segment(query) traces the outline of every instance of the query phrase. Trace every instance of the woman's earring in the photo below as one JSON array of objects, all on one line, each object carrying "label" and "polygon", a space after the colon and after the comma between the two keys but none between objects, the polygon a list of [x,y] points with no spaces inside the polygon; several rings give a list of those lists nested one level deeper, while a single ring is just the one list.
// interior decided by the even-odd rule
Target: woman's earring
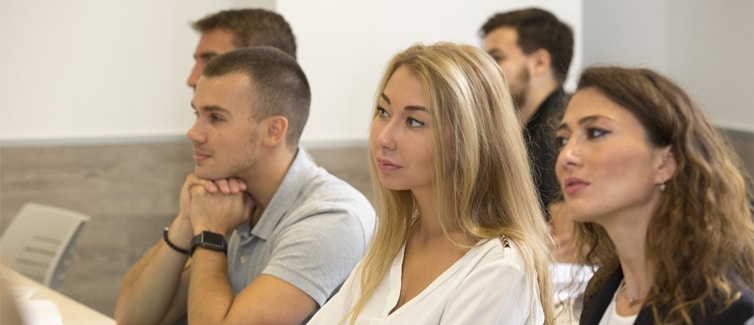
[{"label": "woman's earring", "polygon": [[662,192],[664,192],[666,188],[666,187],[665,183],[662,183],[658,185],[658,189]]}]

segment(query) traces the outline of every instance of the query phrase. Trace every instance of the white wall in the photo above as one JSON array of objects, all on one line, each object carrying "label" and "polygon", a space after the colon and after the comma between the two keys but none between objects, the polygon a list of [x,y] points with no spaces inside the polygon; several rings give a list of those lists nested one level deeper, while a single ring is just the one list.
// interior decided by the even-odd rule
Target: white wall
[{"label": "white wall", "polygon": [[189,21],[203,16],[208,12],[229,6],[229,1],[200,2],[175,0],[171,1],[132,0],[124,1],[77,0],[63,1],[22,0],[0,0],[0,141],[26,140],[65,143],[74,139],[97,142],[103,138],[121,138],[167,136],[180,136],[194,118],[189,106],[191,92],[184,82],[193,61],[191,57],[197,38],[188,25]]},{"label": "white wall", "polygon": [[700,103],[709,117],[718,125],[730,128],[754,132],[754,73],[754,41],[754,0],[736,1],[672,0],[670,5],[673,9],[668,16],[669,33],[671,37],[668,55],[670,63],[668,73],[679,80],[695,97]]},{"label": "white wall", "polygon": [[571,72],[580,70],[581,54],[580,40],[582,15],[581,0],[494,1],[480,0],[414,0],[410,1],[394,0],[345,1],[333,0],[277,0],[276,8],[293,26],[299,46],[299,59],[310,80],[313,90],[312,112],[303,139],[310,142],[347,141],[362,141],[366,138],[377,85],[390,58],[396,53],[417,42],[430,43],[444,40],[479,45],[478,29],[493,13],[521,7],[536,6],[548,9],[569,23],[575,30],[577,44]]},{"label": "white wall", "polygon": [[[0,140],[4,145],[25,144],[125,142],[181,138],[194,119],[189,106],[192,92],[184,83],[193,62],[191,58],[198,37],[187,24],[212,12],[231,7],[249,6],[274,7],[290,21],[299,42],[299,57],[313,87],[313,104],[311,117],[303,137],[305,143],[329,143],[365,141],[375,88],[383,68],[392,55],[417,41],[428,42],[448,40],[479,45],[477,31],[483,22],[496,11],[533,5],[548,8],[572,24],[578,36],[581,32],[581,0],[446,1],[418,0],[414,1],[258,0],[217,1],[85,0],[52,1],[34,0],[0,0]],[[581,52],[577,46],[574,66],[578,69]]]},{"label": "white wall", "polygon": [[584,0],[584,66],[595,64],[615,64],[650,67],[668,76],[677,82],[695,97],[713,123],[719,126],[743,131],[754,132],[754,1],[742,1],[675,0],[659,1],[648,0],[620,1]]}]

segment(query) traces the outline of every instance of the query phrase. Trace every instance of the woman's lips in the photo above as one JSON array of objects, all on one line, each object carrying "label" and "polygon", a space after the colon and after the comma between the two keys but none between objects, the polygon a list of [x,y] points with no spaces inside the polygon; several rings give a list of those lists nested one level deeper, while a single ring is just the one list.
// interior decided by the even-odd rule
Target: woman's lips
[{"label": "woman's lips", "polygon": [[403,167],[389,160],[382,158],[377,158],[377,166],[379,170],[384,171],[394,171],[399,169]]},{"label": "woman's lips", "polygon": [[577,193],[590,185],[590,183],[581,179],[573,177],[566,179],[563,186],[564,192],[567,195],[572,195]]}]

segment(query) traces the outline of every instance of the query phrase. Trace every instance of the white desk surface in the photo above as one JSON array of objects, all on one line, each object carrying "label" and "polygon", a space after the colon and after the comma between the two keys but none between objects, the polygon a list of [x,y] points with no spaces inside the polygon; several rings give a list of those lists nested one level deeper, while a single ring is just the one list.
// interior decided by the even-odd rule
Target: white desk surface
[{"label": "white desk surface", "polygon": [[61,314],[64,325],[81,325],[94,324],[101,325],[116,324],[115,320],[99,312],[37,282],[5,266],[0,265],[0,270],[12,286],[21,286],[34,288],[35,292],[33,298],[49,300],[56,304]]}]

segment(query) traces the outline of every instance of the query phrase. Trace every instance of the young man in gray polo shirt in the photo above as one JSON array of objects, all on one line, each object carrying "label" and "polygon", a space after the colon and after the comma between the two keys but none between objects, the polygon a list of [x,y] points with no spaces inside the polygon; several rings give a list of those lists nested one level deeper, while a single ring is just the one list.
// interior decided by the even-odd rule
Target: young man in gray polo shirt
[{"label": "young man in gray polo shirt", "polygon": [[161,240],[125,275],[114,315],[120,324],[172,323],[186,314],[191,324],[250,323],[300,323],[321,306],[345,279],[365,251],[374,227],[374,211],[366,198],[353,188],[315,165],[297,145],[309,113],[310,91],[306,77],[294,58],[272,47],[255,47],[228,52],[208,61],[197,83],[192,105],[197,115],[196,123],[186,134],[194,145],[195,172],[188,176],[180,194],[180,211]]}]

